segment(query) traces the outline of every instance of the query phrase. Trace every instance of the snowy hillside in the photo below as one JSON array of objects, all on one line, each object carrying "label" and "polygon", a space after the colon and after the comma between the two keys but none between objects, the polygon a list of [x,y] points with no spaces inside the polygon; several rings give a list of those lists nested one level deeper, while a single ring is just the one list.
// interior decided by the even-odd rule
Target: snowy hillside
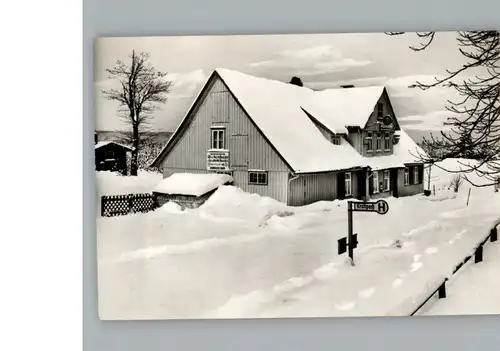
[{"label": "snowy hillside", "polygon": [[[347,264],[345,255],[337,255],[337,240],[347,234],[346,201],[321,202],[302,207],[290,207],[275,201],[228,186],[222,187],[199,209],[181,211],[178,206],[169,203],[153,212],[110,218],[98,218],[100,317],[121,319],[208,318],[232,318],[394,315],[404,314],[444,275],[483,238],[500,213],[500,193],[495,193],[492,187],[473,188],[467,207],[468,185],[464,183],[457,194],[447,188],[454,175],[433,170],[431,186],[436,185],[436,195],[387,199],[391,210],[385,215],[358,212],[354,214],[354,231],[358,234],[359,246],[355,251],[355,267]],[[111,183],[105,187],[114,193],[127,193],[134,189],[150,190],[158,179],[144,173],[132,182],[126,177],[103,176],[100,181]]]}]

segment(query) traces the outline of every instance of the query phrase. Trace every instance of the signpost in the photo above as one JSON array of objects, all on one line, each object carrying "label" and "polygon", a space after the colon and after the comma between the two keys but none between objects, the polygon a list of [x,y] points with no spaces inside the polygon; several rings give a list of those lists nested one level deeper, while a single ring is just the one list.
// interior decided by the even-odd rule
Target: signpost
[{"label": "signpost", "polygon": [[357,234],[353,233],[352,213],[356,211],[359,212],[375,212],[381,215],[385,214],[389,211],[389,207],[388,203],[384,200],[379,200],[375,202],[362,202],[348,201],[348,236],[342,238],[338,240],[338,255],[342,254],[348,251],[349,258],[353,261],[353,256],[354,250],[358,244]]}]

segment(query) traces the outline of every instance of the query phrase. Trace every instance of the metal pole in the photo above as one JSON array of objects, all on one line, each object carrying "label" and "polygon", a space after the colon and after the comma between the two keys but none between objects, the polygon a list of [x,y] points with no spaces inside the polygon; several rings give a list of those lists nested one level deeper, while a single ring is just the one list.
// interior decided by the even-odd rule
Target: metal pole
[{"label": "metal pole", "polygon": [[354,252],[353,243],[353,233],[352,212],[352,202],[348,200],[348,254],[351,260],[353,261],[353,250]]}]

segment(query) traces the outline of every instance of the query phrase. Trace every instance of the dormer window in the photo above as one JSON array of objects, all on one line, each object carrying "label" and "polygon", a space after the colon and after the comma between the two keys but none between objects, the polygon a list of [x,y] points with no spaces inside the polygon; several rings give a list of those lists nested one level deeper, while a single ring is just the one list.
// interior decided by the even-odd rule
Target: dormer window
[{"label": "dormer window", "polygon": [[332,143],[335,145],[341,145],[341,137],[339,136],[333,136],[332,139]]}]

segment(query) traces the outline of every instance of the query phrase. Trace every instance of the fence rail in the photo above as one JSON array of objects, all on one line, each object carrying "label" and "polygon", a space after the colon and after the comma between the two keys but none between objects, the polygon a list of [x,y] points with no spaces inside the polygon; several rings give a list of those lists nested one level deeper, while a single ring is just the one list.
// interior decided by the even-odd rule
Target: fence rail
[{"label": "fence rail", "polygon": [[498,220],[490,230],[488,235],[473,249],[473,253],[469,255],[456,265],[452,272],[451,276],[444,278],[437,288],[430,293],[410,314],[410,316],[414,316],[421,312],[428,303],[437,295],[437,299],[441,299],[446,298],[446,283],[462,268],[474,257],[474,263],[479,263],[483,261],[483,255],[484,247],[488,241],[492,242],[496,242],[498,239],[498,230],[497,228],[500,224]]},{"label": "fence rail", "polygon": [[131,194],[121,195],[101,196],[101,216],[106,217],[110,217],[124,215],[141,212],[142,213],[152,211],[158,207],[158,203],[155,194],[144,193],[140,194]]}]

